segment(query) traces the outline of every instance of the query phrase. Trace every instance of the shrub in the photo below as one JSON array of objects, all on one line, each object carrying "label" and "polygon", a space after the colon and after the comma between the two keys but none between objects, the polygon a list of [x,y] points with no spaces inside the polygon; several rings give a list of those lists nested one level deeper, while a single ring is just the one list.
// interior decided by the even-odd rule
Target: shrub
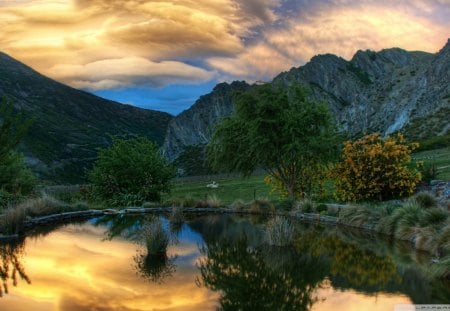
[{"label": "shrub", "polygon": [[328,209],[327,205],[322,203],[322,204],[317,205],[316,209],[317,213],[319,213],[326,212]]},{"label": "shrub", "polygon": [[26,218],[26,214],[24,209],[20,207],[10,207],[3,211],[3,215],[0,216],[0,232],[7,234],[16,234],[20,232],[23,226],[23,224]]},{"label": "shrub", "polygon": [[93,190],[96,196],[108,204],[116,206],[123,205],[140,205],[145,201],[159,201],[162,193],[169,191],[171,178],[174,177],[174,170],[162,156],[159,152],[157,146],[146,138],[140,137],[126,140],[125,139],[113,138],[113,145],[109,148],[100,150],[97,161],[88,176],[93,186]]},{"label": "shrub", "polygon": [[24,164],[22,155],[16,152],[11,151],[1,159],[0,164],[0,207],[5,207],[9,204],[16,203],[34,191],[37,181],[33,174]]},{"label": "shrub", "polygon": [[147,249],[148,254],[154,255],[159,254],[165,254],[167,247],[169,243],[169,234],[165,231],[161,222],[159,219],[158,219],[148,223],[143,224],[141,234],[145,241],[145,245]]},{"label": "shrub", "polygon": [[429,192],[421,191],[422,192],[418,192],[414,197],[414,200],[423,208],[427,209],[428,208],[437,207],[437,201],[435,197],[430,193]]},{"label": "shrub", "polygon": [[282,210],[288,211],[292,209],[296,204],[296,201],[292,199],[285,199],[276,204],[276,208]]},{"label": "shrub", "polygon": [[274,212],[274,208],[270,201],[266,199],[260,199],[262,198],[254,200],[250,203],[250,213],[261,214],[265,214],[272,213]]},{"label": "shrub", "polygon": [[336,194],[338,199],[346,201],[386,200],[408,196],[412,194],[421,178],[421,175],[416,168],[412,167],[411,152],[417,148],[417,144],[407,144],[401,133],[395,137],[389,136],[384,139],[378,134],[370,134],[354,142],[349,141],[345,143],[343,151],[343,161],[336,166],[332,174],[336,179]]},{"label": "shrub", "polygon": [[183,214],[183,207],[181,206],[177,206],[179,207],[173,206],[171,212],[169,216],[169,220],[170,222],[175,224],[179,224],[183,222],[184,215]]},{"label": "shrub", "polygon": [[214,194],[212,195],[208,195],[206,199],[206,203],[208,207],[216,208],[220,207],[221,203],[220,199]]},{"label": "shrub", "polygon": [[267,243],[272,246],[286,246],[292,244],[294,236],[294,227],[286,218],[282,217],[276,217],[270,221],[267,225],[266,234]]},{"label": "shrub", "polygon": [[239,199],[235,201],[230,205],[230,208],[237,211],[242,211],[244,210],[249,206],[242,200]]},{"label": "shrub", "polygon": [[23,208],[26,212],[26,214],[32,217],[42,216],[64,212],[72,210],[71,206],[56,199],[50,196],[44,196],[40,198],[29,199],[19,205],[18,207]]},{"label": "shrub", "polygon": [[302,199],[299,203],[298,208],[304,213],[310,213],[314,212],[314,203],[309,199]]},{"label": "shrub", "polygon": [[438,178],[440,174],[437,167],[434,163],[426,163],[421,167],[420,171],[422,176],[422,181],[428,184],[433,180],[439,179]]}]

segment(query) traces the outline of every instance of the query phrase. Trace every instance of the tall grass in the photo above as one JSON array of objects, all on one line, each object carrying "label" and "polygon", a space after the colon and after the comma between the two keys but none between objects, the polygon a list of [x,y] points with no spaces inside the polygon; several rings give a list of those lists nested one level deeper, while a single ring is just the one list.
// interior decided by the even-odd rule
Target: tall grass
[{"label": "tall grass", "polygon": [[273,205],[268,199],[264,198],[260,198],[254,200],[250,202],[250,207],[249,209],[250,213],[257,214],[267,214],[274,213],[275,209]]},{"label": "tall grass", "polygon": [[0,216],[0,232],[7,235],[18,234],[22,230],[24,222],[26,218],[26,214],[24,209],[19,207],[14,207],[10,206],[5,210],[3,211],[3,215]]},{"label": "tall grass", "polygon": [[207,196],[206,201],[207,206],[213,208],[217,208],[221,206],[221,200],[214,194]]},{"label": "tall grass", "polygon": [[272,246],[285,246],[293,244],[294,234],[294,227],[289,221],[289,220],[283,217],[276,217],[269,221],[266,228],[266,239],[268,244]]},{"label": "tall grass", "polygon": [[165,254],[169,243],[169,234],[165,231],[161,222],[158,218],[152,222],[146,223],[142,226],[140,235],[143,239],[145,241],[145,245],[147,249],[147,253],[152,255]]},{"label": "tall grass", "polygon": [[181,206],[173,206],[171,212],[169,216],[169,221],[173,224],[180,224],[182,223],[184,218],[183,211],[183,207]]}]

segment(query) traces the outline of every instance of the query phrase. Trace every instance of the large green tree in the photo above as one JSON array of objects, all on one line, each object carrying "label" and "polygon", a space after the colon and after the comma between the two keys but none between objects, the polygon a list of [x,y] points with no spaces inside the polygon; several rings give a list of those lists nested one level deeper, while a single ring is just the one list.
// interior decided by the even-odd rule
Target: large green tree
[{"label": "large green tree", "polygon": [[160,153],[157,146],[146,138],[142,137],[127,139],[113,138],[113,146],[99,151],[98,158],[93,168],[89,173],[88,177],[93,186],[94,192],[97,198],[111,205],[132,205],[141,204],[145,201],[158,201],[162,193],[170,191],[170,182],[174,175],[174,169]]},{"label": "large green tree", "polygon": [[254,87],[251,91],[235,94],[235,112],[216,126],[211,142],[208,147],[208,156],[213,168],[241,172],[244,176],[248,176],[258,167],[263,168],[269,175],[270,179],[280,186],[282,191],[293,198],[311,195],[315,188],[317,179],[323,170],[323,166],[337,154],[337,141],[336,128],[328,109],[325,104],[309,100],[305,89],[298,85],[282,88],[268,84]]},{"label": "large green tree", "polygon": [[27,118],[23,115],[14,111],[13,104],[4,97],[3,98],[0,107],[0,207],[4,207],[7,205],[16,201],[22,197],[31,193],[35,188],[36,180],[31,171],[25,166],[22,155],[15,150],[26,133],[33,120]]}]

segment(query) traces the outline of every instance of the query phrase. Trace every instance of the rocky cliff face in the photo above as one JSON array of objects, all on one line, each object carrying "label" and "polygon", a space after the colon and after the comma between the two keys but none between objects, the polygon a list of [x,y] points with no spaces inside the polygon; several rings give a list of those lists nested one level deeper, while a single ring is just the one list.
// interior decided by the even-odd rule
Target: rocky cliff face
[{"label": "rocky cliff face", "polygon": [[[450,131],[450,120],[448,116],[450,111],[450,39],[444,48],[436,54],[421,52],[410,52],[397,48],[388,49],[377,52],[369,51],[358,51],[349,62],[332,54],[315,56],[305,65],[280,74],[271,83],[281,85],[286,85],[294,81],[310,86],[312,98],[328,103],[339,125],[351,135],[356,136],[362,133],[376,131],[387,134],[400,130],[405,131],[413,138],[423,138],[445,134]],[[219,97],[213,96],[214,92],[201,98],[201,108],[196,104],[172,120],[165,138],[164,152],[171,159],[176,158],[186,145],[204,144],[208,142],[213,124],[219,119],[232,111],[230,92],[221,92]]]},{"label": "rocky cliff face", "polygon": [[214,124],[222,118],[231,114],[233,110],[232,97],[233,92],[240,91],[244,91],[250,87],[246,82],[234,82],[230,84],[221,83],[216,86],[211,93],[200,97],[191,108],[183,112],[175,118],[169,123],[163,147],[163,152],[170,160],[174,160],[179,156],[186,146],[207,144],[211,137]]},{"label": "rocky cliff face", "polygon": [[5,96],[14,103],[15,109],[23,113],[34,121],[21,147],[27,157],[27,161],[41,177],[62,183],[71,182],[79,182],[85,175],[84,170],[96,159],[96,148],[108,146],[110,139],[110,135],[140,135],[145,136],[161,145],[163,141],[167,126],[172,117],[166,113],[142,109],[109,101],[85,92],[74,89],[43,76],[30,68],[5,54],[0,53],[0,97]]}]

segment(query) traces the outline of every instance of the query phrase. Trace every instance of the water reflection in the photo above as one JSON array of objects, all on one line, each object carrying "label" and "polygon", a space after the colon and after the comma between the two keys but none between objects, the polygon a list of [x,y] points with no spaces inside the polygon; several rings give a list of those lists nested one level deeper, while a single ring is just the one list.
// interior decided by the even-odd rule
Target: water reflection
[{"label": "water reflection", "polygon": [[159,254],[155,254],[143,253],[139,250],[133,258],[135,262],[135,267],[139,275],[144,278],[150,281],[155,283],[162,284],[166,278],[171,277],[176,270],[175,259],[176,261],[177,256],[168,256],[167,253]]},{"label": "water reflection", "polygon": [[[0,245],[2,263],[1,274],[3,283],[2,292],[11,284],[19,283],[12,294],[4,296],[0,302],[0,310],[135,310],[216,310],[218,306],[224,310],[349,310],[356,302],[363,310],[392,310],[396,303],[448,303],[450,296],[450,284],[428,278],[429,256],[411,251],[408,246],[389,243],[385,239],[328,226],[299,225],[294,246],[287,248],[274,248],[266,245],[264,239],[265,222],[246,218],[217,215],[187,219],[185,223],[174,227],[164,218],[145,216],[126,217],[114,215],[75,225],[66,225],[54,231],[46,228],[44,237],[37,236],[16,243]],[[160,221],[171,240],[160,255],[150,251],[141,229],[156,221]],[[33,286],[24,286],[32,278]]]},{"label": "water reflection", "polygon": [[137,244],[140,248],[136,250],[136,255],[133,256],[134,266],[138,275],[149,281],[160,284],[163,283],[166,278],[171,277],[176,270],[175,260],[177,259],[177,255],[168,256],[167,251],[170,242],[174,244],[178,243],[178,236],[181,231],[182,222],[171,223],[169,228],[163,224],[161,218],[153,215],[128,216],[124,215],[109,215],[95,221],[96,226],[107,224],[108,228],[105,232],[106,239],[111,240],[118,237],[124,238]]},{"label": "water reflection", "polygon": [[0,256],[1,260],[0,271],[0,276],[2,280],[2,286],[0,286],[0,297],[3,297],[4,295],[9,293],[9,289],[8,284],[11,279],[13,286],[17,286],[19,278],[25,281],[26,283],[31,284],[30,278],[28,276],[25,271],[25,269],[21,262],[21,260],[24,255],[24,245],[25,245],[23,240],[19,240],[8,243],[0,243]]},{"label": "water reflection", "polygon": [[316,300],[313,296],[314,291],[321,283],[325,276],[329,263],[323,258],[315,258],[307,254],[302,254],[293,249],[280,249],[269,247],[260,247],[256,248],[250,247],[246,238],[242,238],[235,242],[224,240],[204,246],[201,251],[204,256],[199,265],[202,280],[197,283],[215,291],[221,291],[220,305],[223,310],[308,310]]},{"label": "water reflection", "polygon": [[[219,290],[222,294],[221,304],[224,309],[246,309],[241,298],[247,297],[244,302],[256,298],[250,302],[264,309],[264,305],[257,305],[272,291],[277,292],[278,296],[270,295],[271,299],[277,299],[273,304],[289,309],[286,303],[292,303],[290,289],[297,290],[308,289],[302,292],[303,301],[297,301],[291,306],[295,309],[306,310],[309,303],[314,303],[315,299],[307,299],[311,294],[310,289],[318,289],[322,286],[330,286],[336,290],[355,291],[371,296],[381,293],[394,294],[402,293],[408,295],[414,303],[445,303],[450,301],[450,284],[443,285],[442,281],[430,279],[426,274],[430,258],[426,258],[409,249],[401,248],[379,237],[349,230],[340,230],[336,227],[305,224],[300,225],[294,248],[282,248],[275,250],[266,246],[261,238],[264,224],[250,226],[248,219],[237,219],[233,225],[227,217],[215,217],[205,221],[194,221],[189,224],[203,236],[207,246],[201,249],[205,257],[199,264],[203,279],[202,285],[213,290]],[[256,284],[254,297],[252,289],[254,285],[249,277],[263,282]],[[245,284],[235,295],[236,283]],[[293,279],[283,279],[287,273]],[[417,258],[422,261],[423,265],[418,265]],[[240,238],[246,236],[245,241]],[[308,273],[301,274],[302,270]],[[276,286],[275,290],[269,287]]]}]

